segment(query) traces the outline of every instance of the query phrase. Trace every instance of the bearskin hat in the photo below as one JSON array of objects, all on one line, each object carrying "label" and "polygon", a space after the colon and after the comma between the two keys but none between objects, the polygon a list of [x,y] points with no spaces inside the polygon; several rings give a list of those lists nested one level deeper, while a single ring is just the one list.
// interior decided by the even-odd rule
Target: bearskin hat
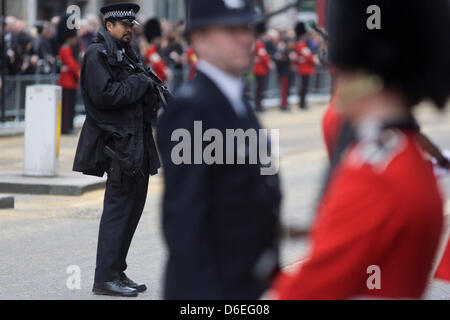
[{"label": "bearskin hat", "polygon": [[426,98],[433,100],[438,107],[444,107],[450,92],[450,54],[449,50],[450,10],[449,0],[418,1],[396,0],[340,0],[330,2],[328,16],[328,26],[330,38],[330,57],[333,64],[343,71],[354,71],[361,70],[378,75],[383,79],[385,87],[397,90],[407,99],[410,106],[414,105]]},{"label": "bearskin hat", "polygon": [[162,36],[162,31],[160,21],[156,18],[150,18],[146,23],[144,27],[145,35],[148,42],[152,42],[153,39],[157,38]]}]

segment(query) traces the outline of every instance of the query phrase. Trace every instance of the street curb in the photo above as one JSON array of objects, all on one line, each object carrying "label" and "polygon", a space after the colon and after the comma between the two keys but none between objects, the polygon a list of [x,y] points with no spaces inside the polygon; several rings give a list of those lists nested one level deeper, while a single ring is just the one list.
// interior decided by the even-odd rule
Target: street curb
[{"label": "street curb", "polygon": [[0,209],[14,209],[14,197],[12,196],[4,196],[0,195]]},{"label": "street curb", "polygon": [[17,194],[44,195],[55,195],[76,196],[80,196],[87,192],[105,188],[106,184],[106,178],[100,178],[85,176],[74,173],[66,173],[56,177],[24,177],[21,173],[13,172],[0,172],[0,193]]}]

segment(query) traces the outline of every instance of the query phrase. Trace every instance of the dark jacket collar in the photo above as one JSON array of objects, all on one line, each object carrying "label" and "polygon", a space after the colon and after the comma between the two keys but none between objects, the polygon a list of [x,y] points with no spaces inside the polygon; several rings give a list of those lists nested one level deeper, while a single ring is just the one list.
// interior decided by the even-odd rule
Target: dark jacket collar
[{"label": "dark jacket collar", "polygon": [[100,28],[97,34],[95,41],[97,43],[102,43],[107,51],[109,56],[110,55],[115,55],[116,52],[124,48],[126,49],[127,45],[123,45],[120,41],[114,39],[104,27],[103,27],[101,28]]}]

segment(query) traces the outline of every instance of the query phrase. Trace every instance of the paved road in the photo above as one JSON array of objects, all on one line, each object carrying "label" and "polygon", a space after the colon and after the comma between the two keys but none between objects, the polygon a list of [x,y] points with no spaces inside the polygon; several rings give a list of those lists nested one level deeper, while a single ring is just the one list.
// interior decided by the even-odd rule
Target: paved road
[{"label": "paved road", "polygon": [[[16,195],[16,210],[0,210],[0,299],[117,299],[113,298],[93,296],[91,290],[94,272],[98,227],[102,207],[103,191],[93,191],[80,197]],[[308,225],[313,217],[312,210],[326,164],[326,156],[321,138],[320,121],[325,106],[316,105],[309,111],[294,110],[290,113],[282,113],[272,109],[261,117],[263,122],[268,128],[280,129],[281,169],[285,196],[283,210],[283,223]],[[139,299],[159,299],[161,295],[161,286],[166,254],[160,227],[160,200],[162,192],[162,182],[160,177],[151,178],[147,205],[130,250],[128,262],[129,266],[128,274],[131,278],[147,283],[150,291],[139,295]],[[439,114],[424,106],[417,114],[425,132],[441,146],[450,148],[450,113]],[[23,166],[23,137],[0,138],[0,171],[21,171]],[[284,265],[290,265],[305,253],[307,241],[288,242],[282,244],[282,259]],[[70,171],[78,137],[64,136],[61,145],[61,172]],[[426,297],[432,299],[450,299],[450,284],[432,281]],[[81,290],[68,290],[67,283],[69,266],[78,266],[81,273]],[[450,179],[444,179],[442,183],[447,199],[450,198]]]}]

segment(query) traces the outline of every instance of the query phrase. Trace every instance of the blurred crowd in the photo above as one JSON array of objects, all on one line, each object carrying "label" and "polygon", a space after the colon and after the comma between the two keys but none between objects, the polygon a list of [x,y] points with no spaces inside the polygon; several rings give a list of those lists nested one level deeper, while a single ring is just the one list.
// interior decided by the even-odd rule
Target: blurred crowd
[{"label": "blurred crowd", "polygon": [[[13,16],[5,17],[6,74],[10,76],[27,75],[55,75],[58,79],[58,85],[63,88],[63,110],[62,133],[74,133],[73,127],[76,105],[79,100],[79,79],[83,57],[89,45],[95,41],[97,34],[103,23],[99,16],[92,14],[82,19],[77,30],[67,28],[67,16],[56,16],[47,21],[39,21],[33,26],[28,26],[26,22]],[[254,64],[248,75],[248,93],[254,102],[254,107],[257,112],[265,112],[262,101],[269,86],[269,75],[277,74],[277,85],[280,89],[280,110],[289,111],[288,97],[291,88],[295,87],[300,101],[299,108],[308,109],[307,98],[312,76],[319,65],[328,65],[326,35],[313,25],[300,22],[290,28],[281,29],[267,28],[264,23],[255,27],[255,35]],[[140,54],[142,59],[168,87],[173,93],[186,79],[192,79],[196,73],[197,56],[185,37],[185,24],[181,20],[170,23],[164,19],[153,18],[144,20],[134,27],[134,36],[130,44],[136,52]],[[24,88],[22,88],[21,100],[15,104],[23,105]],[[16,85],[9,84],[9,97]]]},{"label": "blurred crowd", "polygon": [[267,84],[267,79],[269,74],[272,69],[276,69],[279,79],[281,90],[281,99],[280,110],[289,110],[288,100],[289,90],[297,77],[302,81],[296,81],[298,84],[298,95],[300,99],[299,107],[302,109],[308,109],[306,98],[310,84],[310,78],[316,73],[317,67],[321,65],[327,67],[329,66],[327,57],[328,53],[327,36],[325,32],[313,24],[309,25],[303,22],[298,22],[294,27],[280,30],[276,29],[266,29],[264,24],[258,25],[255,31],[257,37],[255,47],[255,59],[253,71],[255,78],[256,89],[255,92],[255,109],[259,112],[264,111],[261,101]]},{"label": "blurred crowd", "polygon": [[[26,22],[13,16],[7,16],[5,23],[6,67],[8,75],[33,74],[44,74],[59,73],[60,62],[58,58],[58,51],[65,41],[58,36],[58,24],[61,18],[57,16],[47,21],[39,21],[33,26],[28,26]],[[172,24],[162,18],[158,23],[160,30],[155,32],[153,28],[157,23],[150,23],[155,19],[151,19],[146,22],[141,21],[141,25],[135,27],[135,36],[132,42],[133,47],[155,71],[164,82],[173,81],[175,88],[183,81],[183,75],[187,74],[191,78],[195,73],[194,68],[196,61],[195,54],[188,44],[184,36],[184,21],[176,21]],[[270,60],[269,70],[276,69],[280,76],[287,76],[291,79],[296,72],[295,59],[295,44],[298,39],[295,27],[285,29],[266,29],[259,37],[266,47]],[[73,46],[73,52],[76,59],[81,62],[86,49],[94,40],[97,32],[102,25],[102,21],[98,16],[91,14],[80,21],[80,28],[77,32],[77,40]],[[306,32],[304,38],[313,54],[319,56],[325,47],[323,38],[316,32]]]},{"label": "blurred crowd", "polygon": [[[55,73],[59,72],[58,51],[63,42],[58,36],[58,24],[61,18],[57,16],[47,21],[39,21],[32,27],[27,26],[26,22],[13,16],[7,16],[5,23],[5,33],[6,57],[7,75],[34,74],[46,74]],[[81,60],[88,45],[92,42],[95,35],[101,24],[99,18],[94,15],[91,15],[81,21],[81,27],[77,33],[77,41],[73,48],[77,58]]]}]

